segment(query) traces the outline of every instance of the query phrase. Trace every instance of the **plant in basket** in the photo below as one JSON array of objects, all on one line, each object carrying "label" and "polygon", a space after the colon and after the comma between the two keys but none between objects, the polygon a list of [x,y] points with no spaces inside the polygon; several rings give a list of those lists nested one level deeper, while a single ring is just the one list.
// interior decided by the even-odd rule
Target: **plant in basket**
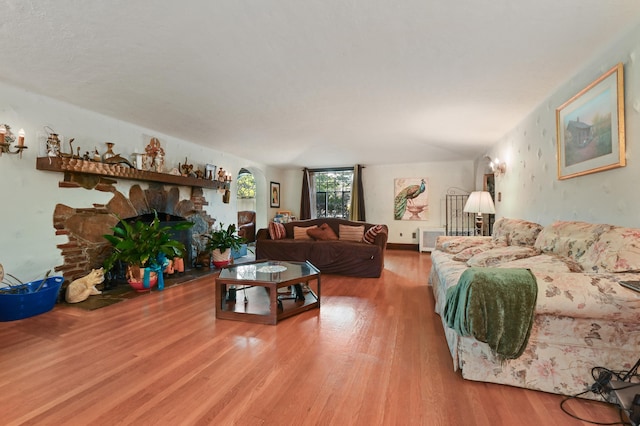
[{"label": "plant in basket", "polygon": [[220,226],[211,230],[208,234],[204,234],[203,237],[207,240],[205,249],[210,252],[213,258],[214,267],[223,267],[230,263],[231,254],[231,250],[239,250],[246,241],[243,237],[238,236],[237,233],[235,224],[231,224],[225,229],[224,225],[220,222]]},{"label": "plant in basket", "polygon": [[127,280],[132,287],[138,291],[145,291],[158,284],[159,289],[163,288],[162,272],[167,263],[167,259],[171,259],[182,256],[185,250],[184,244],[171,237],[171,231],[176,231],[188,229],[193,226],[193,222],[176,222],[170,225],[162,225],[155,210],[154,217],[150,223],[138,220],[132,223],[122,220],[112,228],[113,234],[106,234],[102,236],[112,244],[112,252],[106,259],[104,263],[105,272],[110,270],[118,261],[123,262],[127,266],[126,275]]}]

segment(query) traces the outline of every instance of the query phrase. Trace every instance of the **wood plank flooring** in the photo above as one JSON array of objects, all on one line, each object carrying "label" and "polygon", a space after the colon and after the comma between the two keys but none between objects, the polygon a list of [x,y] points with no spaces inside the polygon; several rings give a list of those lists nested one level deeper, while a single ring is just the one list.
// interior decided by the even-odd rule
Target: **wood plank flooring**
[{"label": "wood plank flooring", "polygon": [[[430,267],[429,254],[388,249],[385,270],[381,279],[363,279],[326,275],[322,277],[322,307],[285,320],[273,326],[215,319],[214,281],[211,277],[126,301],[93,312],[59,305],[49,313],[21,321],[0,323],[0,425],[426,425],[576,425],[589,424],[569,418],[559,407],[561,396],[500,385],[466,381],[453,370],[439,317],[433,312],[434,302],[427,278]],[[577,415],[601,422],[619,421],[618,411],[605,403],[577,399],[568,405]]]}]

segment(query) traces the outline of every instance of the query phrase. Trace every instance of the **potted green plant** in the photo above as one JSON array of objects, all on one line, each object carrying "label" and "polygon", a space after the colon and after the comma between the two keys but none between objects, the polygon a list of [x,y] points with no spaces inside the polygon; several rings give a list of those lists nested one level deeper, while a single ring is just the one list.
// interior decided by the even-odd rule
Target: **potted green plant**
[{"label": "potted green plant", "polygon": [[132,223],[122,220],[112,228],[113,234],[105,234],[104,238],[110,242],[113,250],[104,262],[105,272],[113,268],[116,262],[120,261],[126,264],[126,277],[130,285],[138,291],[143,291],[155,286],[162,277],[162,273],[166,260],[182,256],[185,249],[184,244],[172,238],[170,232],[188,229],[194,224],[190,222],[176,222],[170,225],[161,225],[157,212],[154,211],[154,219],[149,223],[139,220]]},{"label": "potted green plant", "polygon": [[244,238],[237,235],[235,224],[231,224],[225,229],[224,225],[221,222],[220,226],[213,229],[207,234],[203,234],[203,236],[207,241],[205,247],[205,249],[211,253],[213,260],[214,266],[219,267],[223,267],[230,263],[231,254],[231,250],[239,250],[246,241]]}]

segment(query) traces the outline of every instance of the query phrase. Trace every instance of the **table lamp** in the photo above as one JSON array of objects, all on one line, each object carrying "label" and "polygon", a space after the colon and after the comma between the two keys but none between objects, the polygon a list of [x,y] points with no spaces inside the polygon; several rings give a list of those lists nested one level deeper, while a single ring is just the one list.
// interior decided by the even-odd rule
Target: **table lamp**
[{"label": "table lamp", "polygon": [[483,235],[483,214],[495,214],[495,209],[494,204],[490,193],[486,191],[475,191],[470,194],[464,207],[462,212],[469,213],[476,213],[475,224],[475,235],[479,236]]}]

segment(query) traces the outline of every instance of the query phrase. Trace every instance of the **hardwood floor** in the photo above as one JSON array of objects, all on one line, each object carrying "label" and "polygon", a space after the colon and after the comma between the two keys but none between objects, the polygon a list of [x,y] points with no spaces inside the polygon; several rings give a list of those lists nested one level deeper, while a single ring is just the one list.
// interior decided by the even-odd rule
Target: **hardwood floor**
[{"label": "hardwood floor", "polygon": [[[388,249],[385,270],[381,279],[361,279],[326,275],[322,277],[322,307],[285,320],[273,326],[215,319],[213,278],[207,278],[89,312],[73,307],[58,306],[47,314],[15,322],[0,323],[0,423],[4,425],[103,425],[124,424],[147,425],[235,425],[587,425],[568,416],[559,409],[561,396],[498,385],[467,381],[453,370],[439,317],[433,312],[434,300],[426,281],[430,266],[429,254]],[[577,415],[602,422],[619,421],[618,411],[607,404],[577,399],[568,405]]]}]

